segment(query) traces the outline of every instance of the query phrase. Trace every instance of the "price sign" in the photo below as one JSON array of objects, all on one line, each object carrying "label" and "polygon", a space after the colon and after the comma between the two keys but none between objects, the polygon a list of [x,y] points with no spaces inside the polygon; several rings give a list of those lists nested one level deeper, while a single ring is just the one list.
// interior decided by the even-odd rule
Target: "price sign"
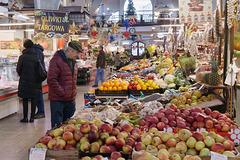
[{"label": "price sign", "polygon": [[29,160],[45,160],[46,154],[47,149],[35,148],[31,148],[30,153]]},{"label": "price sign", "polygon": [[224,155],[214,152],[211,152],[211,160],[228,160],[228,157]]}]

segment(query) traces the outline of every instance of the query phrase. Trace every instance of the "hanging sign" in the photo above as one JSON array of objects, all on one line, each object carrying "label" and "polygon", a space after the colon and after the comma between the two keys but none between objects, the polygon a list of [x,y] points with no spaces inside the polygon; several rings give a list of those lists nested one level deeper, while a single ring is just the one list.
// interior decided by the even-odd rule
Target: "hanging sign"
[{"label": "hanging sign", "polygon": [[212,0],[179,0],[179,13],[180,23],[186,23],[201,22],[205,23],[206,22],[211,22],[212,20]]},{"label": "hanging sign", "polygon": [[34,31],[34,35],[38,35],[45,36],[45,38],[65,38],[68,36],[69,32],[69,12],[55,11],[48,11],[42,10],[38,10],[36,11],[35,12],[35,18]]}]

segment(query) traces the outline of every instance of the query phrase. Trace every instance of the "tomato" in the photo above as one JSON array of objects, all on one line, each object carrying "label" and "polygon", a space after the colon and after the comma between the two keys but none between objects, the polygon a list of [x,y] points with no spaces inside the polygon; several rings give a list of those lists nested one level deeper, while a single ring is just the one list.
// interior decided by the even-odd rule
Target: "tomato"
[{"label": "tomato", "polygon": [[134,81],[134,85],[138,85],[138,82],[136,81]]},{"label": "tomato", "polygon": [[130,84],[128,87],[129,90],[132,90],[133,88]]},{"label": "tomato", "polygon": [[137,90],[137,86],[135,84],[133,87],[133,90]]}]

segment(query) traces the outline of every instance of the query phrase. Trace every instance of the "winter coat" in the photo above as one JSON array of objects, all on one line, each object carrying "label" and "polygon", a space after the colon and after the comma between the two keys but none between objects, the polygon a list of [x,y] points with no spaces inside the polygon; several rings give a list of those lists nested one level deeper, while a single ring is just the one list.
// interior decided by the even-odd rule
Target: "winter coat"
[{"label": "winter coat", "polygon": [[38,65],[38,61],[35,50],[34,48],[27,48],[22,51],[22,55],[19,58],[17,65],[17,69],[16,69],[19,76],[20,76],[18,90],[18,96],[22,98],[26,98],[30,99],[31,98],[35,98],[39,96],[41,87],[41,83],[38,82],[36,74],[36,69]]},{"label": "winter coat", "polygon": [[114,65],[115,67],[120,66],[121,60],[120,59],[120,55],[118,54],[116,54],[114,58]]},{"label": "winter coat", "polygon": [[100,66],[100,68],[104,69],[106,64],[106,55],[102,49],[99,53],[98,57],[97,58],[96,67],[99,68]]},{"label": "winter coat", "polygon": [[45,67],[44,58],[44,53],[43,55],[44,48],[39,44],[34,44],[34,48],[36,52],[38,57],[40,60],[42,65]]},{"label": "winter coat", "polygon": [[48,73],[47,81],[49,88],[49,95],[48,93],[49,100],[56,101],[71,101],[75,99],[76,97],[77,91],[76,87],[77,79],[77,71],[78,71],[76,62],[75,60],[72,62],[73,70],[70,66],[70,62],[67,58],[63,50],[60,50],[55,53],[53,57],[50,61]]}]

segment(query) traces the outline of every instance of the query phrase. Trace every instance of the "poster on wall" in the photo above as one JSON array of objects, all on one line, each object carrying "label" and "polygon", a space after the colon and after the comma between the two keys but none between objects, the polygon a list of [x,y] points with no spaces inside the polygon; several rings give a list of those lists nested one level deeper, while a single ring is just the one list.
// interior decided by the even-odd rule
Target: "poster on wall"
[{"label": "poster on wall", "polygon": [[35,36],[39,36],[41,38],[66,38],[67,40],[69,33],[69,12],[57,11],[35,10],[35,17],[34,34]]},{"label": "poster on wall", "polygon": [[212,22],[212,0],[179,0],[179,11],[180,23],[186,23],[201,22],[203,23],[208,22]]}]

